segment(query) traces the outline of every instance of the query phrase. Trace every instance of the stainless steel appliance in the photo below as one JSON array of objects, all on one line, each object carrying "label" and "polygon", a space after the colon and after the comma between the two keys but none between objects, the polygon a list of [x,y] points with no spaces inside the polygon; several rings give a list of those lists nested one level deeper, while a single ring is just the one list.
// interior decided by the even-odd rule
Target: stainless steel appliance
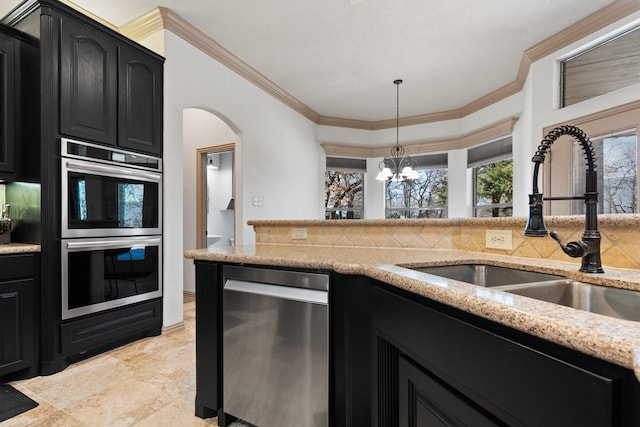
[{"label": "stainless steel appliance", "polygon": [[223,313],[223,412],[260,427],[271,427],[328,426],[328,303],[329,275],[247,267],[224,266]]},{"label": "stainless steel appliance", "polygon": [[151,299],[162,297],[162,160],[155,157],[90,143],[61,138],[61,277],[62,319],[65,320]]},{"label": "stainless steel appliance", "polygon": [[62,240],[61,245],[62,269],[62,319],[64,320],[162,296],[162,236],[134,236],[126,237],[75,239]]},{"label": "stainless steel appliance", "polygon": [[61,238],[146,235],[157,235],[162,233],[162,163],[160,158],[63,138],[61,142],[61,181],[62,211]]}]

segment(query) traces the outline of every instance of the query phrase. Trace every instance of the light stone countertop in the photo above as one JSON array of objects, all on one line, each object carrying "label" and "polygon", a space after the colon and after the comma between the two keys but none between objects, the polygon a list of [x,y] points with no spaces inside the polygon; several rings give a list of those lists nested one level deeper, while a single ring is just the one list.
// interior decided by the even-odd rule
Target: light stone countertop
[{"label": "light stone countertop", "polygon": [[366,276],[544,339],[633,370],[640,380],[640,322],[626,321],[541,301],[410,270],[403,267],[470,263],[480,263],[519,268],[560,275],[583,282],[608,286],[640,290],[640,270],[605,268],[605,274],[591,274],[578,272],[579,262],[565,262],[454,250],[357,248],[328,246],[276,245],[262,245],[185,251],[185,257],[195,260],[331,270],[342,274]]},{"label": "light stone countertop", "polygon": [[33,253],[41,251],[41,246],[37,244],[8,243],[10,244],[0,244],[0,255],[12,254],[25,253]]}]

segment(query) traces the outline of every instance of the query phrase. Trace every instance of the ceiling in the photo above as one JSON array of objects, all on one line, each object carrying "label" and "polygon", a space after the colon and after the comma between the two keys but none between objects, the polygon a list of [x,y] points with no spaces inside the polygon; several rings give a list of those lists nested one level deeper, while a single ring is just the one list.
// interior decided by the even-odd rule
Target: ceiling
[{"label": "ceiling", "polygon": [[[393,81],[399,77],[405,81],[400,87],[400,116],[405,117],[458,109],[516,80],[523,53],[529,48],[612,2],[611,0],[271,0],[71,0],[77,5],[119,27],[158,6],[166,7],[198,28],[295,98],[322,116],[369,121],[396,118],[396,88]],[[19,4],[20,0],[0,0],[0,16]]]}]

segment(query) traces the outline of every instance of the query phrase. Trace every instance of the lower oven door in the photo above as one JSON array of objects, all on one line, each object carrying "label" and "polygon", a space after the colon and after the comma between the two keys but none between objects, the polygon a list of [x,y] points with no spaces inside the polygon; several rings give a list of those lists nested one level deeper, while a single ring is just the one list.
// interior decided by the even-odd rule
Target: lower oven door
[{"label": "lower oven door", "polygon": [[62,275],[62,319],[64,320],[162,296],[162,236],[144,237],[127,237],[79,239],[69,239],[61,241]]}]

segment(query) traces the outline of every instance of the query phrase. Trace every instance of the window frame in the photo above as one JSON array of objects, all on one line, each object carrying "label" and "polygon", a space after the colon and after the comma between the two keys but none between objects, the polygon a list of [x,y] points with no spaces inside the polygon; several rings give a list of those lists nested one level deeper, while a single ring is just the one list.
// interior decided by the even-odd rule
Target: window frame
[{"label": "window frame", "polygon": [[471,198],[472,218],[478,218],[478,210],[483,209],[493,209],[498,208],[500,209],[511,208],[511,213],[508,217],[513,216],[513,189],[512,192],[511,203],[489,204],[478,205],[477,200],[478,200],[477,175],[479,167],[506,160],[511,160],[512,164],[512,186],[513,184],[513,152],[512,148],[513,142],[513,136],[510,134],[497,139],[473,146],[467,149],[467,169],[471,171]]},{"label": "window frame", "polygon": [[[558,86],[559,92],[558,107],[562,109],[610,92],[634,85],[640,82],[636,69],[637,61],[632,58],[640,56],[640,45],[637,41],[640,37],[640,27],[637,23],[609,36],[605,39],[589,45],[558,60],[559,76]],[[571,69],[570,61],[578,61],[599,50],[604,55],[600,58],[591,58],[592,63],[579,64]],[[582,91],[572,91],[571,103],[567,103],[567,88],[569,77],[572,85],[577,80]],[[620,54],[620,48],[626,45],[638,50],[628,50]],[[611,79],[611,76],[617,76],[617,80]],[[616,73],[610,72],[615,67]],[[613,46],[618,49],[607,49]],[[568,75],[571,70],[575,72]],[[624,39],[631,35],[628,40]],[[588,82],[587,86],[583,82]]]},{"label": "window frame", "polygon": [[[357,173],[362,175],[361,185],[362,187],[361,193],[362,203],[362,208],[327,207],[328,200],[325,199],[324,206],[324,210],[325,220],[337,220],[364,219],[365,211],[365,193],[366,171],[366,159],[344,158],[327,156],[325,160],[324,180],[325,186],[325,195],[326,193],[326,181],[328,172],[352,173]],[[348,212],[358,213],[359,217],[355,214],[353,218],[348,218]],[[332,218],[330,213],[342,213],[336,218]]]},{"label": "window frame", "polygon": [[512,183],[513,181],[513,156],[499,160],[494,160],[472,167],[472,218],[481,218],[478,214],[478,210],[483,209],[502,209],[511,208],[511,214],[502,216],[500,214],[498,217],[513,217],[513,189],[512,192],[511,203],[500,203],[496,204],[492,203],[488,204],[483,204],[481,205],[477,203],[478,198],[477,195],[477,177],[478,169],[482,166],[507,160],[511,160],[512,164]]},{"label": "window frame", "polygon": [[[640,100],[587,115],[567,120],[580,128],[592,139],[596,139],[606,135],[615,134],[626,130],[635,129],[636,135],[640,135],[640,124],[637,119],[640,115]],[[556,150],[560,147],[567,148],[567,142],[559,140],[550,147],[548,158],[543,168],[542,181],[542,192],[548,197],[569,196],[573,188],[573,167],[566,169],[566,164],[560,166],[560,170],[566,171],[569,176],[557,173],[557,166],[553,164]],[[556,201],[551,203],[544,203],[544,214],[561,216],[572,215],[571,202],[562,202]],[[554,184],[554,180],[562,182],[570,181],[570,186],[566,189],[557,190],[558,186]],[[541,138],[553,129],[563,123],[559,123],[545,127],[541,133]],[[597,171],[602,173],[602,165],[597,161]],[[640,146],[638,146],[638,158],[640,161]],[[640,180],[640,172],[637,180]]]},{"label": "window frame", "polygon": [[[448,218],[448,196],[446,206],[408,207],[388,207],[388,186],[392,181],[386,181],[384,185],[384,215],[385,219],[414,219],[433,218],[429,216],[421,216],[421,212],[445,212],[435,217],[436,218]],[[448,166],[448,152],[440,153],[427,154],[411,157],[415,165],[414,169],[418,171],[427,170],[442,170],[446,171],[447,179],[447,190],[448,188],[449,175]],[[390,214],[395,212],[409,213],[409,216],[405,215],[400,215],[397,217],[391,217]]]}]

